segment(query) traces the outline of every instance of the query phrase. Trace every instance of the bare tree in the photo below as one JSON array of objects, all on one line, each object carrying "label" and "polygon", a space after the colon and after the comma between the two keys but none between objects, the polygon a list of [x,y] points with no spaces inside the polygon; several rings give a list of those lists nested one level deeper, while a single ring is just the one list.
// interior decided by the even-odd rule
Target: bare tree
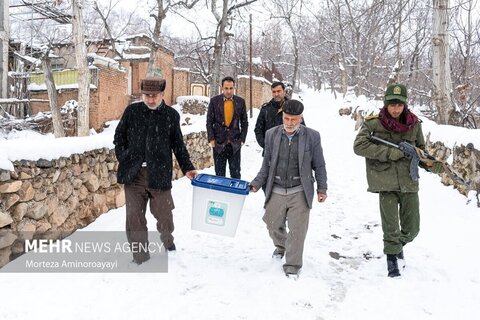
[{"label": "bare tree", "polygon": [[[136,13],[135,10],[131,11],[128,15],[126,19],[119,19],[119,14],[115,11],[116,6],[120,3],[120,0],[113,2],[110,0],[108,6],[103,6],[99,5],[99,1],[95,0],[93,3],[93,10],[98,16],[102,22],[101,24],[106,34],[102,36],[103,38],[107,37],[108,38],[114,54],[121,56],[121,52],[118,52],[116,48],[116,41],[118,37],[124,35],[128,27],[131,26],[136,17]],[[121,28],[115,28],[115,22],[115,21],[121,20],[122,24]],[[118,30],[113,30],[114,28]]]},{"label": "bare tree", "polygon": [[272,17],[277,18],[283,19],[287,26],[291,34],[293,54],[293,63],[292,86],[294,89],[298,89],[298,85],[299,61],[299,43],[298,34],[301,28],[300,20],[302,19],[302,14],[303,0],[272,0],[272,4],[275,6],[277,13],[273,14]]},{"label": "bare tree", "polygon": [[335,70],[337,70],[340,75],[341,91],[344,97],[347,93],[348,87],[348,82],[347,61],[346,56],[347,52],[346,48],[343,47],[347,45],[346,36],[347,24],[342,17],[344,16],[342,12],[342,4],[338,1],[330,0],[327,3],[327,15],[330,17],[322,19],[322,15],[316,15],[317,21],[322,22],[333,21],[333,24],[326,30],[331,31],[325,34],[333,35],[333,37],[324,39],[331,50],[332,55],[328,56],[328,60],[334,62],[334,64],[330,73],[330,79],[332,90],[334,90],[335,84]]},{"label": "bare tree", "polygon": [[[434,107],[432,115],[436,118],[436,101],[432,89],[435,77],[432,73],[432,66],[438,66],[432,60],[434,48],[430,45],[434,28],[430,22],[433,10],[431,4],[416,1],[380,0],[364,1],[330,0],[319,3],[315,6],[309,5],[309,0],[273,0],[263,2],[276,19],[269,21],[260,15],[254,19],[258,34],[254,37],[254,56],[261,57],[264,64],[275,64],[283,75],[291,76],[297,72],[295,79],[317,88],[328,81],[332,89],[336,88],[345,93],[352,88],[358,93],[381,99],[387,81],[407,83],[410,91],[410,102]],[[223,37],[219,37],[222,24],[218,24],[214,37],[203,36],[199,30],[199,38],[177,41],[173,48],[182,48],[175,51],[178,64],[200,73],[203,79],[210,81],[212,95],[216,94],[222,70],[230,70],[231,75],[247,71],[246,53],[248,37],[237,16],[231,16],[223,20],[224,7],[219,2],[216,6],[209,6],[210,10],[218,8],[216,22],[225,22]],[[476,0],[456,0],[457,12],[450,10],[450,14],[458,20],[449,33],[456,40],[449,46],[453,69],[451,73],[454,81],[450,86],[456,88],[459,97],[452,95],[461,110],[475,110],[480,102],[480,66],[480,43],[479,22],[474,13]],[[291,16],[299,50],[295,61],[294,39],[289,36],[292,32],[286,21],[281,19],[280,9],[276,2],[286,6],[297,5]],[[187,21],[196,22],[193,18],[184,17]],[[235,42],[228,40],[235,34]],[[221,63],[217,58],[220,53]]]},{"label": "bare tree", "polygon": [[147,73],[150,75],[156,75],[160,76],[159,71],[155,70],[156,61],[157,57],[157,49],[162,45],[161,36],[161,30],[162,24],[167,15],[168,12],[177,8],[182,7],[188,9],[192,9],[200,0],[175,1],[165,0],[156,0],[156,4],[151,13],[150,16],[155,21],[152,33],[152,42],[150,43],[151,51],[149,59],[148,69]]},{"label": "bare tree", "polygon": [[52,121],[54,134],[55,138],[64,137],[65,135],[62,118],[60,110],[58,106],[58,97],[53,75],[51,68],[50,51],[50,46],[46,46],[41,58],[45,81],[46,86],[50,104],[50,108],[52,116]]},{"label": "bare tree", "polygon": [[433,44],[433,77],[434,87],[433,92],[434,102],[437,112],[437,121],[441,124],[448,124],[453,111],[453,106],[451,97],[452,87],[452,83],[450,73],[449,38],[449,33],[448,29],[449,23],[448,15],[449,5],[449,0],[434,0],[433,29],[432,46]]},{"label": "bare tree", "polygon": [[[30,33],[36,42],[31,41],[29,51],[22,49],[18,52],[18,56],[30,55],[29,59],[38,58],[41,63],[44,75],[44,79],[47,91],[50,109],[52,117],[53,133],[56,138],[65,136],[60,109],[58,105],[56,85],[55,84],[52,71],[51,54],[55,46],[59,43],[64,43],[71,39],[71,30],[68,22],[69,16],[65,15],[66,20],[62,19],[61,23],[53,19],[38,19],[32,20],[27,24],[23,21],[14,25],[16,34]],[[16,71],[21,73],[28,72],[36,67],[31,65],[27,67],[24,63],[18,63]]]},{"label": "bare tree", "polygon": [[458,124],[475,129],[477,126],[476,122],[480,120],[480,112],[476,110],[476,105],[480,104],[480,92],[478,82],[480,80],[479,73],[479,67],[477,63],[480,57],[478,53],[480,48],[480,35],[478,31],[480,27],[480,20],[475,13],[476,13],[478,2],[470,0],[460,2],[458,6],[454,7],[453,14],[453,28],[452,36],[454,45],[451,49],[452,61],[452,70],[451,70],[453,86],[455,89],[453,96],[454,102],[458,106],[459,118],[455,119]]},{"label": "bare tree", "polygon": [[78,71],[78,88],[77,135],[80,136],[89,136],[89,98],[90,92],[89,71],[86,56],[87,58],[85,41],[83,32],[84,28],[83,14],[84,0],[72,0],[72,23],[73,37],[75,49],[75,53]]},{"label": "bare tree", "polygon": [[119,5],[125,1],[131,1],[129,0],[86,0],[88,4],[86,5],[84,13],[85,17],[85,34],[92,39],[110,39],[112,43],[122,36],[142,33],[149,34],[149,29],[147,21],[140,15],[138,8],[143,4],[139,2],[133,10],[126,10]]},{"label": "bare tree", "polygon": [[240,4],[233,0],[222,0],[223,4],[221,8],[217,6],[217,0],[211,0],[211,11],[217,23],[216,27],[213,55],[213,62],[211,71],[210,86],[210,96],[216,96],[219,92],[221,73],[221,69],[223,50],[225,44],[231,34],[227,32],[228,18],[237,10],[257,1],[258,0],[246,0]]}]

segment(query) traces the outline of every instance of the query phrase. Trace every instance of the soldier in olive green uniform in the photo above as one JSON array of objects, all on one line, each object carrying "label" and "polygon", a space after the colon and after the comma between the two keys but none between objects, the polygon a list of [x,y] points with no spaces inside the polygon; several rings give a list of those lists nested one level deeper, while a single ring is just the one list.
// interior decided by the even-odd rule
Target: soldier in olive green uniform
[{"label": "soldier in olive green uniform", "polygon": [[[407,108],[407,90],[405,86],[400,84],[393,84],[388,87],[385,93],[384,106],[378,115],[367,117],[354,142],[354,153],[366,158],[366,167],[369,192],[379,193],[379,199],[383,233],[384,251],[387,257],[388,276],[395,277],[400,276],[398,265],[404,266],[403,246],[411,241],[418,235],[420,218],[418,193],[419,187],[418,181],[412,180],[409,170],[410,161],[401,150],[382,144],[373,143],[369,137],[373,135],[396,144],[404,141],[424,150],[425,142],[422,130],[421,121]],[[439,167],[435,165],[435,170],[428,168],[432,171],[439,171]]]}]

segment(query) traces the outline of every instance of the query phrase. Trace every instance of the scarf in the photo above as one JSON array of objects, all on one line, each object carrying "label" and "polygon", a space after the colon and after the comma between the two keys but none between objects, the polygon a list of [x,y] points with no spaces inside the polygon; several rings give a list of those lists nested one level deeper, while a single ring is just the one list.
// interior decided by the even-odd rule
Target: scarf
[{"label": "scarf", "polygon": [[397,133],[403,133],[408,131],[412,129],[418,121],[417,116],[410,111],[406,105],[402,113],[398,122],[388,113],[386,105],[380,110],[379,117],[380,121],[384,128],[390,131]]}]

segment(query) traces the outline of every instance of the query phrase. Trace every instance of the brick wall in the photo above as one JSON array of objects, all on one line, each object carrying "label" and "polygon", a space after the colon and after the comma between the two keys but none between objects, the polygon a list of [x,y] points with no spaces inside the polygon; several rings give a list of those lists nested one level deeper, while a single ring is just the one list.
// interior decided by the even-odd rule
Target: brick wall
[{"label": "brick wall", "polygon": [[127,94],[128,80],[128,73],[102,66],[99,66],[100,71],[99,74],[99,82],[97,91],[98,103],[93,103],[97,110],[90,110],[90,121],[91,127],[98,128],[103,127],[103,125],[106,121],[120,119],[123,112],[129,101]]},{"label": "brick wall", "polygon": [[[259,80],[254,78],[252,81],[253,97],[253,107],[259,108],[267,101],[271,100],[271,92],[270,83],[266,80]],[[236,90],[236,94],[244,98],[248,109],[250,106],[249,100],[250,94],[250,79],[242,77],[237,79]]]},{"label": "brick wall", "polygon": [[[67,90],[63,90],[60,92],[58,92],[57,103],[59,107],[63,106],[66,102],[70,100],[74,100],[78,101],[78,89],[69,89]],[[90,119],[94,118],[94,114],[93,114],[98,107],[98,93],[97,89],[92,89],[94,90],[90,90],[89,115]],[[32,113],[35,114],[39,112],[43,112],[50,111],[50,107],[48,102],[31,102]],[[30,93],[32,99],[43,99],[48,100],[48,95],[46,91],[33,91]],[[92,125],[90,127],[96,128]],[[92,124],[92,120],[89,121]]]},{"label": "brick wall", "polygon": [[172,96],[173,104],[176,103],[176,99],[180,96],[191,95],[190,88],[191,78],[191,74],[189,71],[185,70],[174,69],[174,75],[173,92]]},{"label": "brick wall", "polygon": [[[162,73],[162,77],[166,80],[166,85],[167,85],[164,99],[167,104],[173,104],[173,98],[174,76],[173,67],[174,69],[174,59],[173,55],[169,53],[162,50],[158,50],[156,59],[157,63],[156,66],[161,69]],[[140,83],[141,79],[145,78],[147,73],[148,67],[148,59],[141,60],[123,61],[122,64],[127,70],[131,67],[131,72],[132,100],[140,99],[141,97]]]},{"label": "brick wall", "polygon": [[157,59],[156,57],[157,64],[161,69],[163,78],[167,80],[167,85],[164,99],[167,104],[171,105],[174,103],[173,99],[174,77],[174,70],[173,72],[174,64],[174,58],[173,54],[169,54],[162,50],[158,50],[157,53]]}]

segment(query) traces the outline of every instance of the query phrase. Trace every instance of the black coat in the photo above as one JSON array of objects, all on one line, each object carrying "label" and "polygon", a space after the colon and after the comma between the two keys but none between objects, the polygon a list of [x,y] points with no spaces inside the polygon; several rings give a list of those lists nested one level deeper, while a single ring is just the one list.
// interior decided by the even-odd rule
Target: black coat
[{"label": "black coat", "polygon": [[224,95],[218,95],[211,98],[208,108],[206,129],[207,128],[208,141],[215,140],[215,145],[214,149],[218,152],[222,152],[228,142],[230,142],[235,152],[241,148],[241,144],[245,142],[248,128],[248,119],[245,101],[243,98],[235,95],[233,97],[234,111],[233,119],[229,127],[226,127],[224,121]]},{"label": "black coat", "polygon": [[[254,130],[257,142],[263,148],[265,148],[265,137],[266,131],[272,128],[283,124],[283,112],[279,111],[280,103],[275,101],[273,99],[263,105],[262,105]],[[305,125],[303,118],[301,124]],[[286,96],[285,101],[289,99]]]},{"label": "black coat", "polygon": [[114,139],[116,157],[119,162],[117,177],[119,183],[131,184],[137,176],[143,162],[147,162],[147,169],[149,180],[148,186],[153,189],[168,190],[172,188],[172,150],[183,173],[194,169],[184,142],[180,126],[180,116],[176,110],[164,104],[155,110],[151,110],[142,102],[132,103],[127,107],[116,129]]}]

